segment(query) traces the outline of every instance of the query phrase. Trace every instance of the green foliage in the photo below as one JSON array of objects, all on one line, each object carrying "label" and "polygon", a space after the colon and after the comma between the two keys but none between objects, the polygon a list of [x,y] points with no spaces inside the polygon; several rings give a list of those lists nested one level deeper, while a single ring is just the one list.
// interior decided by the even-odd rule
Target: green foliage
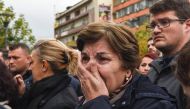
[{"label": "green foliage", "polygon": [[138,41],[140,49],[140,55],[141,57],[145,55],[147,51],[147,41],[150,36],[150,32],[148,31],[147,31],[146,27],[147,23],[145,23],[142,25],[136,30],[135,35]]},{"label": "green foliage", "polygon": [[21,41],[25,43],[28,43],[33,44],[35,41],[35,39],[33,35],[32,34],[32,30],[30,29],[29,28],[28,22],[26,22],[23,16],[24,15],[20,15],[20,17],[16,20],[15,21],[13,26],[9,34],[8,40],[9,38],[10,43],[17,43]]},{"label": "green foliage", "polygon": [[1,11],[0,18],[0,48],[3,48],[5,45],[5,40],[7,43],[7,45],[10,44],[21,42],[25,43],[29,45],[33,45],[35,41],[35,38],[33,34],[32,36],[32,31],[29,27],[29,25],[27,21],[25,19],[23,15],[21,15],[17,18],[15,18],[15,14],[12,7],[5,7],[3,1],[0,1],[0,13]]}]

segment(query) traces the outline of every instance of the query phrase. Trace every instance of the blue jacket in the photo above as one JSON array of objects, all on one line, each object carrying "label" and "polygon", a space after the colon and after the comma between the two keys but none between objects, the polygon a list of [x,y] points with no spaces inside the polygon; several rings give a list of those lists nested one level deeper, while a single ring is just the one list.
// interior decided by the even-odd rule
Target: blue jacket
[{"label": "blue jacket", "polygon": [[78,106],[79,109],[177,109],[176,104],[176,100],[172,97],[168,95],[167,91],[155,85],[153,85],[147,77],[140,75],[135,75],[133,79],[128,85],[126,88],[125,92],[121,98],[114,103],[112,104],[110,104],[108,96],[100,96],[90,101],[89,101],[83,105]]}]

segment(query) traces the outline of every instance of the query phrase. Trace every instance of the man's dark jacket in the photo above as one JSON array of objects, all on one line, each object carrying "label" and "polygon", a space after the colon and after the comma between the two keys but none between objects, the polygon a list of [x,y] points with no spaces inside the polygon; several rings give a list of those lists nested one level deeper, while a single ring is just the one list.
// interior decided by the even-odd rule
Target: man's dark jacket
[{"label": "man's dark jacket", "polygon": [[13,102],[10,103],[12,104],[10,104],[13,109],[25,109],[26,102],[27,100],[27,96],[30,89],[31,88],[33,79],[32,78],[32,74],[31,70],[27,70],[25,74],[24,72],[24,75],[22,75],[25,85],[26,86],[24,95],[22,96],[17,97]]},{"label": "man's dark jacket", "polygon": [[148,76],[153,83],[161,87],[162,87],[166,88],[168,92],[172,95],[176,97],[177,102],[178,106],[178,109],[184,109],[186,104],[185,96],[183,92],[183,90],[178,79],[176,78],[173,70],[172,69],[173,64],[172,66],[173,61],[172,63],[172,61],[176,58],[173,56],[169,57],[162,57],[154,61],[150,64],[151,68],[149,72]]}]

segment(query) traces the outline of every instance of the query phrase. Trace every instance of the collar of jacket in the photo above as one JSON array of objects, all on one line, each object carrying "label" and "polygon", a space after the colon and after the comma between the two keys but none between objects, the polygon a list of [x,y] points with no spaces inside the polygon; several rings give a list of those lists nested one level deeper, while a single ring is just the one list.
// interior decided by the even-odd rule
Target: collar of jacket
[{"label": "collar of jacket", "polygon": [[25,80],[28,78],[32,75],[32,71],[31,70],[27,70],[22,77],[23,77],[24,81]]},{"label": "collar of jacket", "polygon": [[161,73],[161,71],[165,69],[170,68],[172,61],[175,57],[176,56],[171,56],[167,57],[161,57],[153,61],[150,65],[151,67],[155,69],[157,73]]},{"label": "collar of jacket", "polygon": [[30,97],[29,99],[31,100],[36,97],[40,95],[45,93],[46,92],[51,92],[51,90],[55,90],[55,88],[59,86],[62,89],[66,87],[70,84],[71,78],[68,76],[66,68],[65,70],[62,70],[62,72],[56,73],[52,76],[48,77],[36,82],[36,83],[33,84],[29,93],[29,97]]}]

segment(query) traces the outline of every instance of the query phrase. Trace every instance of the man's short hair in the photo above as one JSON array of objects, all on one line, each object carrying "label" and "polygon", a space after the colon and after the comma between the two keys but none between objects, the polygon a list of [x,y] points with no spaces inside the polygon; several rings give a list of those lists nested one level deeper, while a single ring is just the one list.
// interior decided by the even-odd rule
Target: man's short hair
[{"label": "man's short hair", "polygon": [[9,51],[12,51],[16,49],[21,48],[24,50],[25,50],[26,53],[30,54],[30,49],[26,44],[22,43],[18,43],[14,44],[11,44],[9,47]]},{"label": "man's short hair", "polygon": [[176,15],[179,19],[186,19],[190,18],[190,4],[188,0],[160,0],[151,7],[150,8],[150,13],[154,15],[157,14],[168,11],[174,11]]}]

